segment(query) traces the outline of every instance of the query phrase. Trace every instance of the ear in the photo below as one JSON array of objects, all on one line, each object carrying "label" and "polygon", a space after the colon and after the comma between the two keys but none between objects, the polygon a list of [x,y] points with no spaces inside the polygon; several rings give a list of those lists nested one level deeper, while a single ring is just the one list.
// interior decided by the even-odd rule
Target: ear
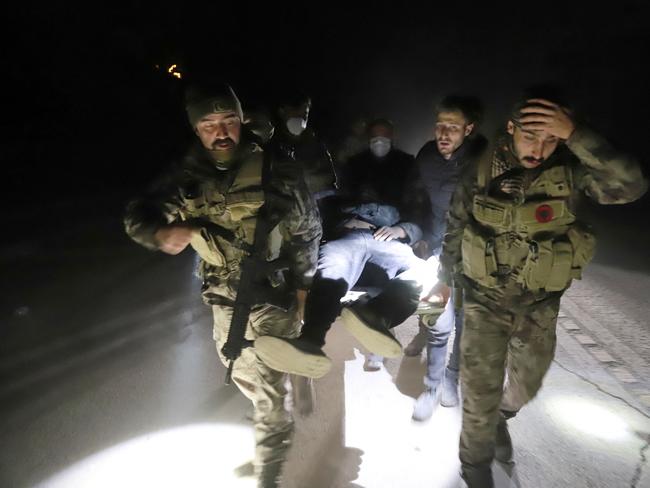
[{"label": "ear", "polygon": [[515,127],[513,122],[509,120],[507,123],[507,130],[508,134],[513,135]]},{"label": "ear", "polygon": [[472,132],[474,128],[474,123],[470,123],[472,124],[468,124],[465,129],[465,136],[469,136]]}]

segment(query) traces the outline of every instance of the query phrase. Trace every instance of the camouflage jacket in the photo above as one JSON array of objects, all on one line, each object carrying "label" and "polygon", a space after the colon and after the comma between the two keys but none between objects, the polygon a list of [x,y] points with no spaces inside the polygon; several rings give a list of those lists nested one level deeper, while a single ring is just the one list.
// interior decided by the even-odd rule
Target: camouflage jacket
[{"label": "camouflage jacket", "polygon": [[[182,221],[197,215],[195,202],[197,194],[202,197],[206,208],[197,213],[199,217],[226,227],[231,220],[228,214],[236,211],[228,206],[229,198],[234,197],[233,183],[236,179],[239,168],[243,168],[246,162],[264,157],[270,157],[270,174],[264,193],[259,192],[260,186],[245,191],[278,195],[270,201],[282,201],[282,208],[269,212],[278,216],[278,222],[268,239],[278,248],[275,257],[285,258],[289,264],[289,278],[292,287],[304,289],[309,287],[316,269],[319,243],[322,232],[317,208],[306,188],[300,172],[296,170],[295,166],[276,146],[268,145],[263,148],[251,141],[251,137],[244,137],[240,145],[231,170],[218,170],[205,151],[197,142],[180,163],[174,165],[151,185],[146,193],[128,204],[125,219],[126,233],[137,242],[151,250],[159,249],[154,235],[161,226]],[[240,270],[238,264],[244,253],[235,243],[221,241],[221,247],[226,249],[223,266],[201,260],[199,270],[204,281],[216,283],[220,289],[219,293],[233,299],[238,283]],[[244,232],[234,224],[231,229],[240,238],[252,242],[251,231]],[[254,231],[256,218],[254,209],[252,218]]]},{"label": "camouflage jacket", "polygon": [[335,170],[331,155],[326,145],[322,142],[311,128],[307,128],[300,136],[292,136],[280,125],[273,137],[276,145],[301,166],[308,189],[316,200],[332,194],[338,187],[338,177]]},{"label": "camouflage jacket", "polygon": [[[575,211],[578,200],[582,193],[601,204],[622,204],[634,201],[642,196],[647,190],[647,182],[643,176],[638,162],[617,152],[601,137],[585,127],[579,127],[564,144],[560,144],[553,154],[538,170],[553,165],[562,165],[570,168],[570,172],[573,183],[573,192],[568,201],[569,208]],[[448,225],[444,240],[439,279],[450,285],[455,276],[462,281],[462,243],[465,226],[478,226],[473,213],[473,198],[481,190],[479,186],[478,165],[473,165],[464,174],[453,196],[448,218]],[[526,199],[526,187],[535,177],[536,169],[526,170],[516,163],[508,144],[501,144],[506,138],[492,147],[480,164],[491,164],[491,183],[487,190],[492,193],[494,185],[501,180],[516,181],[519,185],[521,193],[517,199],[520,203]]]}]

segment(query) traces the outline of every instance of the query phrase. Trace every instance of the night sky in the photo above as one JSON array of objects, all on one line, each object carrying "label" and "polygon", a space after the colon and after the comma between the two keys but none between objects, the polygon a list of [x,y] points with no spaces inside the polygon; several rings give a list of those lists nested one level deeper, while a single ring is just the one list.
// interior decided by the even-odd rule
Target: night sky
[{"label": "night sky", "polygon": [[[387,5],[347,3],[341,6],[305,2],[301,8],[277,3],[262,9],[249,2],[211,2],[209,8],[178,2],[169,6],[133,2],[127,7],[65,9],[56,5],[15,7],[5,16],[4,71],[12,89],[4,89],[3,158],[11,198],[30,201],[106,191],[129,192],[139,187],[168,162],[182,154],[191,135],[181,105],[183,85],[193,79],[213,77],[230,81],[246,109],[271,104],[278,93],[295,87],[313,95],[312,124],[333,148],[345,135],[351,121],[360,115],[389,117],[396,123],[398,144],[413,154],[430,137],[435,100],[450,92],[480,95],[486,107],[486,121],[481,130],[491,136],[511,103],[527,85],[548,81],[560,84],[580,114],[617,145],[639,158],[648,167],[646,144],[650,78],[646,71],[650,44],[649,9],[643,1],[611,1],[607,8],[593,6],[593,2],[557,3],[529,2],[471,5],[467,3],[440,3],[391,2]],[[172,78],[165,69],[176,63],[184,79]]]}]

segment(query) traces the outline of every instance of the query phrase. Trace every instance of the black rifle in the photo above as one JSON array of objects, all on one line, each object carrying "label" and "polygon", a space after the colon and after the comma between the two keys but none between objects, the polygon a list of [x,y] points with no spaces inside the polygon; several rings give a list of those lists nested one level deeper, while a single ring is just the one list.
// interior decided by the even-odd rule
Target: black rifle
[{"label": "black rifle", "polygon": [[252,341],[245,341],[245,334],[251,310],[254,305],[267,303],[286,310],[291,307],[293,297],[283,289],[279,290],[270,286],[268,278],[273,272],[288,269],[288,262],[282,258],[271,261],[266,261],[267,242],[269,234],[280,218],[280,212],[284,198],[266,190],[270,170],[268,157],[265,153],[262,175],[262,184],[265,189],[265,202],[258,212],[253,244],[246,249],[249,254],[242,262],[240,267],[241,273],[227,340],[222,349],[223,354],[229,362],[225,380],[225,384],[230,385],[234,362],[241,354],[242,348],[252,346]]}]

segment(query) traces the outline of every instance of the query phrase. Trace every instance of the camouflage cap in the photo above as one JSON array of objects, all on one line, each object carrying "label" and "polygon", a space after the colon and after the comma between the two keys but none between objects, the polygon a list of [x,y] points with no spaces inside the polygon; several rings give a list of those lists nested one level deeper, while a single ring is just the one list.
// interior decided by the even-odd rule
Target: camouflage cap
[{"label": "camouflage cap", "polygon": [[201,118],[208,114],[214,113],[235,112],[243,121],[243,114],[240,101],[230,86],[224,83],[218,83],[207,85],[192,85],[186,90],[185,97],[185,106],[190,124],[195,127]]}]

